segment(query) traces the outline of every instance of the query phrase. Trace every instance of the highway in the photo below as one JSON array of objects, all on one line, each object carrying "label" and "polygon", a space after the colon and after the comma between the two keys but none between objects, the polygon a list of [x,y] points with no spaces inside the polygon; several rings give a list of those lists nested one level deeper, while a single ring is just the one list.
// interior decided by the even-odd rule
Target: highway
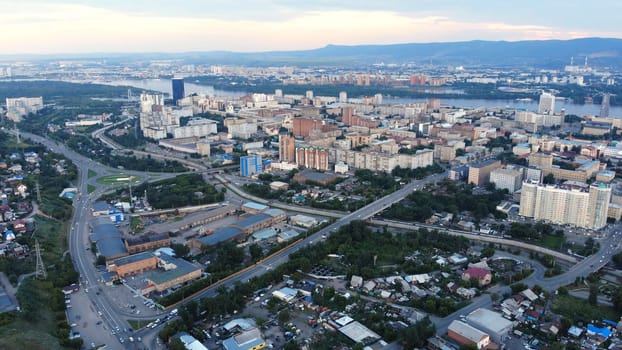
[{"label": "highway", "polygon": [[[75,197],[73,205],[74,209],[69,238],[69,248],[74,265],[80,276],[80,283],[94,309],[101,318],[108,330],[123,330],[130,327],[126,319],[155,319],[154,315],[135,315],[119,308],[106,297],[104,293],[96,294],[97,288],[101,287],[99,273],[95,268],[94,263],[95,259],[91,251],[86,249],[90,245],[89,236],[90,232],[89,223],[91,216],[90,212],[93,202],[112,187],[107,185],[97,184],[96,178],[88,179],[88,170],[92,169],[100,176],[110,173],[117,174],[120,170],[108,167],[85,157],[67,148],[63,145],[36,135],[28,133],[21,133],[22,137],[27,138],[42,144],[54,152],[63,154],[73,162],[78,169],[78,185],[79,195]],[[123,173],[142,177],[145,181],[162,179],[178,175],[178,173],[151,173],[123,170]],[[127,347],[119,343],[119,339],[115,337],[116,343],[107,343],[109,349],[123,349]],[[88,190],[88,184],[95,186],[95,190],[89,195]],[[117,335],[126,340],[130,334]],[[89,312],[88,307],[81,312]]]},{"label": "highway", "polygon": [[402,188],[352,213],[345,215],[333,223],[319,231],[300,240],[297,244],[291,245],[278,253],[232,278],[223,283],[216,284],[207,289],[202,293],[194,297],[194,299],[199,299],[215,295],[216,290],[221,284],[229,287],[238,282],[245,282],[254,277],[262,274],[271,269],[288,261],[289,255],[314,242],[320,241],[323,235],[329,236],[333,232],[355,220],[365,220],[404,198],[416,189],[420,189],[428,184],[439,181],[447,177],[447,173],[443,173],[433,175],[421,180],[416,180],[406,185]]}]

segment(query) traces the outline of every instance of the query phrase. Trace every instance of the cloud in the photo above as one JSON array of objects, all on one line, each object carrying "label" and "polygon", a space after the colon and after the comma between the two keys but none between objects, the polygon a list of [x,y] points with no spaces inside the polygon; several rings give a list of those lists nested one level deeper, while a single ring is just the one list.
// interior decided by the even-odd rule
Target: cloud
[{"label": "cloud", "polygon": [[[284,9],[269,19],[226,19],[195,16],[162,16],[151,13],[127,13],[99,7],[80,4],[24,3],[1,4],[5,10],[0,15],[0,28],[4,34],[3,45],[5,53],[120,52],[150,52],[208,51],[212,50],[253,51],[305,49],[315,48],[330,44],[373,44],[409,42],[455,41],[480,39],[491,40],[560,39],[599,35],[590,31],[573,30],[537,25],[518,25],[499,22],[471,22],[429,13],[401,12],[372,10],[294,11]],[[620,38],[620,33],[606,33]],[[209,17],[209,7],[204,12]]]}]

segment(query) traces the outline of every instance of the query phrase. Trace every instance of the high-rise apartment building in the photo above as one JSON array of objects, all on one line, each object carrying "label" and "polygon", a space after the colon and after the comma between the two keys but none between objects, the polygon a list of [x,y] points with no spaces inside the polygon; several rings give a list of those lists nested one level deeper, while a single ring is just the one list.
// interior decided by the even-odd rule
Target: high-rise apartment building
[{"label": "high-rise apartment building", "polygon": [[6,109],[7,117],[13,121],[17,122],[21,121],[21,118],[26,116],[31,113],[36,113],[43,108],[43,102],[42,97],[21,97],[17,98],[6,98]]},{"label": "high-rise apartment building", "polygon": [[261,173],[263,169],[262,160],[260,155],[251,155],[247,156],[240,157],[240,176],[248,177],[254,174]]},{"label": "high-rise apartment building", "polygon": [[282,162],[292,163],[296,161],[295,148],[295,138],[289,135],[279,134],[279,160]]},{"label": "high-rise apartment building", "polygon": [[514,168],[509,167],[507,168],[498,168],[493,170],[490,174],[490,182],[495,184],[496,189],[507,189],[511,194],[521,188],[523,173],[521,170]]},{"label": "high-rise apartment building", "polygon": [[156,105],[159,106],[164,106],[164,96],[161,94],[154,94],[142,93],[140,96],[140,105],[141,113],[151,113],[153,110],[152,106]]},{"label": "high-rise apartment building", "polygon": [[361,126],[371,128],[377,127],[380,123],[376,120],[373,120],[358,116],[354,115],[354,111],[352,107],[343,107],[342,110],[342,122],[347,126]]},{"label": "high-rise apartment building", "polygon": [[488,183],[490,179],[490,173],[495,169],[501,167],[501,162],[498,160],[487,160],[481,162],[473,163],[469,165],[469,170],[468,179],[467,183],[471,184],[475,184],[477,186],[482,186]]},{"label": "high-rise apartment building", "polygon": [[602,118],[606,118],[609,117],[610,107],[610,94],[606,93],[603,96],[601,104],[600,112],[599,116]]},{"label": "high-rise apartment building", "polygon": [[556,186],[539,184],[535,182],[523,182],[520,204],[519,215],[533,218],[537,220],[542,220],[558,224],[569,224],[579,227],[591,229],[600,229],[606,225],[607,216],[611,194],[611,188],[604,184],[596,184],[588,185],[584,183],[569,181],[562,185]]},{"label": "high-rise apartment building", "polygon": [[538,113],[541,114],[554,114],[555,106],[555,96],[549,93],[544,93],[540,94],[538,109]]},{"label": "high-rise apartment building", "polygon": [[339,94],[339,103],[347,103],[347,92],[345,91],[341,91]]},{"label": "high-rise apartment building", "polygon": [[184,80],[183,78],[173,78],[172,81],[172,92],[173,102],[176,106],[177,105],[179,100],[183,99],[185,97]]},{"label": "high-rise apartment building", "polygon": [[298,166],[302,166],[306,168],[326,171],[329,170],[329,153],[327,149],[317,147],[313,146],[306,145],[296,147],[295,151],[296,155],[296,163]]}]

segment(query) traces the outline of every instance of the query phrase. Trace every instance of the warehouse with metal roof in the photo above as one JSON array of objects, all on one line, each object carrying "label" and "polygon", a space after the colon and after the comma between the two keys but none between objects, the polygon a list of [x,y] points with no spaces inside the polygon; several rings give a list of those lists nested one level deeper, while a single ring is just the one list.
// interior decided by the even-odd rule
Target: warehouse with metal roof
[{"label": "warehouse with metal roof", "polygon": [[244,234],[238,227],[225,227],[215,231],[214,233],[198,238],[194,240],[195,244],[192,245],[199,247],[202,245],[212,246],[217,244],[223,242],[230,240],[244,238]]},{"label": "warehouse with metal roof", "polygon": [[263,228],[271,226],[273,223],[273,217],[269,215],[261,213],[262,214],[258,214],[250,215],[243,217],[232,225],[231,226],[237,227],[241,230],[246,234],[249,234]]},{"label": "warehouse with metal roof", "polygon": [[91,241],[96,244],[97,253],[105,257],[107,262],[128,255],[128,252],[122,239],[120,231],[106,218],[96,218],[91,225],[92,229],[92,233],[90,237]]}]

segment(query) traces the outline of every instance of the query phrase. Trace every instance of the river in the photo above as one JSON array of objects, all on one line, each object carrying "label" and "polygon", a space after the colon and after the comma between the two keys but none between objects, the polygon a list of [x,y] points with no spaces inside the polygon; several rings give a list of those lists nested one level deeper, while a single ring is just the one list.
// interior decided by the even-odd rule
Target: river
[{"label": "river", "polygon": [[[128,79],[126,80],[117,80],[101,82],[93,82],[100,84],[118,86],[128,86],[143,90],[147,90],[158,91],[172,96],[172,84],[170,79],[154,79],[132,80]],[[243,96],[247,94],[247,92],[241,91],[233,91],[216,89],[212,86],[205,85],[201,85],[185,81],[184,86],[184,91],[186,95],[193,94],[191,93],[203,94],[213,96]],[[138,95],[135,91],[133,95]]]},{"label": "river", "polygon": [[[493,108],[497,107],[533,111],[537,111],[538,105],[538,101],[506,100],[465,99],[448,98],[440,98],[441,106],[451,106],[467,108]],[[563,108],[567,114],[575,114],[579,116],[586,115],[599,115],[600,111],[600,104],[576,104],[568,101],[560,100],[556,100],[555,105],[555,111],[560,112]],[[417,99],[407,98],[391,98],[385,97],[383,100],[384,103],[410,103],[426,101],[424,98]],[[609,115],[613,117],[622,117],[622,106],[610,106],[610,111]]]},{"label": "river", "polygon": [[[497,107],[506,108],[511,108],[523,110],[536,111],[538,106],[538,101],[500,100],[446,98],[440,98],[441,105],[446,106],[452,106],[468,108],[493,108]],[[130,86],[139,89],[158,91],[171,95],[172,91],[172,85],[170,79],[145,79],[141,80],[117,80],[100,83],[104,84],[118,86]],[[600,105],[592,104],[575,104],[571,102],[562,100],[557,100],[555,104],[555,111],[560,112],[563,108],[567,114],[586,115],[599,115],[600,109]],[[195,84],[187,81],[185,83],[185,93],[188,94],[194,93],[221,96],[242,96],[248,93],[244,91],[223,90],[216,89],[212,86]],[[410,98],[384,97],[383,104],[402,104],[426,101],[425,97],[416,99]],[[622,106],[610,106],[610,116],[622,117]]]}]

